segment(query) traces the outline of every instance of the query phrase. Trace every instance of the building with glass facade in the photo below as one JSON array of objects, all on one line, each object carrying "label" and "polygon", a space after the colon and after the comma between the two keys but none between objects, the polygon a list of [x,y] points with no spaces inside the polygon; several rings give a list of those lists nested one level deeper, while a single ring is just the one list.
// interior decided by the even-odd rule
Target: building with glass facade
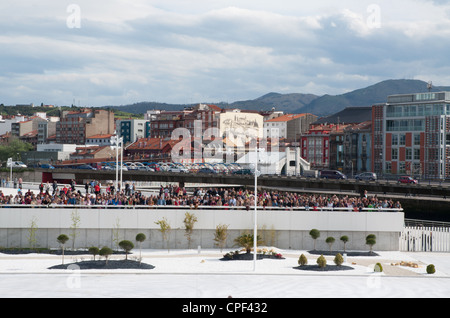
[{"label": "building with glass facade", "polygon": [[388,96],[386,103],[374,105],[372,109],[372,170],[380,174],[409,175],[437,179],[444,179],[449,177],[449,167],[448,163],[450,144],[450,92],[429,92],[425,93],[394,95]]}]

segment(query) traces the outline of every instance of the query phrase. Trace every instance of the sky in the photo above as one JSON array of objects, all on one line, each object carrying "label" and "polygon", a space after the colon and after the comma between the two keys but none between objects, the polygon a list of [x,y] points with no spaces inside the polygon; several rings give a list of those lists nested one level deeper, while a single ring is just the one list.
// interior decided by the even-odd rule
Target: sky
[{"label": "sky", "polygon": [[185,104],[205,102],[214,103],[254,99],[270,92],[325,94],[336,95],[368,86],[387,79],[418,79],[442,86],[450,86],[450,0],[327,0],[309,1],[287,0],[132,0],[39,0],[5,0],[0,2],[0,105],[39,104],[90,106],[123,105],[146,101]]}]

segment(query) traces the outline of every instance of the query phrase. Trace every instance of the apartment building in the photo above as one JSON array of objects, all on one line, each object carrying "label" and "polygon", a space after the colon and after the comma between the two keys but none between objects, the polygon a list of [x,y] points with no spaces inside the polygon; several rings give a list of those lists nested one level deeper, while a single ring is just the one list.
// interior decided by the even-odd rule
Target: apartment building
[{"label": "apartment building", "polygon": [[310,125],[318,119],[317,115],[307,114],[286,114],[281,116],[264,121],[264,137],[268,138],[275,137],[275,136],[281,139],[285,139],[289,142],[299,142],[302,134],[306,133],[308,130]]},{"label": "apartment building", "polygon": [[386,103],[374,105],[372,109],[372,132],[373,136],[372,155],[372,167],[375,172],[390,174],[403,174],[440,179],[444,179],[449,177],[450,124],[450,92],[429,92],[425,93],[394,95],[388,96]]},{"label": "apartment building", "polygon": [[56,125],[56,143],[62,144],[66,143],[73,144],[77,144],[81,145],[86,143],[86,138],[96,135],[114,134],[115,128],[114,113],[110,111],[98,109],[87,109],[83,111],[69,112],[63,112],[59,122]]},{"label": "apartment building", "polygon": [[116,121],[116,131],[118,136],[123,138],[124,145],[132,143],[141,138],[146,137],[146,129],[147,125],[146,125],[148,121],[144,119],[122,119]]}]

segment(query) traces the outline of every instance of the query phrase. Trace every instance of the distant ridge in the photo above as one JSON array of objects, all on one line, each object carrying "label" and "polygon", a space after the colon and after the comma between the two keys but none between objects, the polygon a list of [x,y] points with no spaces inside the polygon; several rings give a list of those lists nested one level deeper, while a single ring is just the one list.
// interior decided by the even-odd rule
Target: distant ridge
[{"label": "distant ridge", "polygon": [[[311,112],[319,116],[324,116],[333,114],[347,107],[354,106],[366,106],[370,107],[374,104],[379,103],[386,102],[388,95],[405,94],[425,92],[428,91],[426,82],[419,80],[412,80],[402,79],[400,80],[386,80],[365,88],[355,90],[344,94],[332,96],[330,95],[324,95],[314,100],[304,107],[299,108],[293,111],[294,113]],[[432,88],[432,91],[438,91],[449,90],[450,87],[438,86]]]},{"label": "distant ridge", "polygon": [[[307,112],[312,113],[320,117],[331,115],[351,106],[365,106],[369,107],[377,103],[385,102],[388,95],[415,93],[424,92],[428,91],[427,86],[427,82],[419,80],[399,79],[389,79],[370,86],[342,94],[338,95],[330,95],[326,94],[322,96],[311,94],[292,93],[286,94],[271,92],[255,99],[249,100],[238,101],[231,103],[215,102],[210,102],[224,108],[234,108],[260,110],[269,110],[273,108],[288,113],[303,113]],[[156,109],[171,110],[179,110],[192,105],[182,104],[170,104],[154,102],[143,102],[135,104],[120,106],[106,106],[102,108],[117,109],[126,112],[137,114],[144,114],[148,110]],[[450,87],[446,86],[433,86],[432,91],[450,91]]]}]

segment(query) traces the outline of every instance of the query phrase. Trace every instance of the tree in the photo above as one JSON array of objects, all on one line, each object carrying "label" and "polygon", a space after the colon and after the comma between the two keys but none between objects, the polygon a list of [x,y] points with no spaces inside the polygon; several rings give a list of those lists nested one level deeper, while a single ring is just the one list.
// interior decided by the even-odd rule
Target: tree
[{"label": "tree", "polygon": [[321,237],[320,236],[320,231],[316,229],[312,229],[309,233],[310,237],[311,236],[314,241],[314,250],[316,250],[316,242],[317,238]]},{"label": "tree", "polygon": [[118,250],[120,239],[120,219],[118,218],[116,218],[116,223],[112,230],[113,240],[114,245],[116,249],[117,250]]},{"label": "tree", "polygon": [[335,241],[334,237],[327,237],[326,239],[326,243],[329,245],[330,253],[331,251],[332,246]]},{"label": "tree", "polygon": [[168,251],[169,253],[169,234],[171,229],[170,225],[165,217],[163,219],[156,222],[154,223],[156,224],[160,226],[160,227],[159,231],[161,232],[163,241],[166,241]]},{"label": "tree", "polygon": [[28,239],[30,246],[31,249],[35,249],[37,240],[36,237],[37,225],[36,218],[33,216],[30,227],[29,232],[28,230],[29,234]]},{"label": "tree", "polygon": [[370,253],[372,253],[373,245],[377,244],[376,243],[376,236],[373,234],[369,234],[366,238],[366,245],[369,245],[370,247]]},{"label": "tree", "polygon": [[134,248],[134,244],[131,241],[127,240],[123,240],[119,242],[119,246],[125,251],[126,255],[126,259],[127,261],[127,256],[129,251],[130,251]]},{"label": "tree", "polygon": [[136,235],[136,241],[139,242],[140,256],[140,264],[141,262],[141,258],[142,260],[141,253],[141,249],[142,241],[143,243],[146,239],[146,238],[145,234],[141,233],[140,233]]},{"label": "tree", "polygon": [[299,258],[298,263],[301,267],[302,266],[306,265],[308,261],[307,262],[307,257],[303,254],[301,254]]},{"label": "tree", "polygon": [[341,254],[339,253],[338,253],[335,255],[334,262],[337,266],[341,266],[344,261],[344,260]]},{"label": "tree", "polygon": [[344,253],[346,250],[346,244],[349,240],[348,236],[344,236],[346,235],[342,236],[341,235],[340,239],[344,244]]},{"label": "tree", "polygon": [[185,218],[183,222],[185,225],[185,236],[187,237],[188,243],[188,248],[190,248],[191,241],[192,237],[193,230],[194,228],[194,224],[198,221],[196,216],[192,213],[186,212],[185,214]]},{"label": "tree", "polygon": [[379,262],[375,264],[374,268],[374,272],[383,272],[383,268],[381,264],[381,262],[380,264]]},{"label": "tree", "polygon": [[317,260],[316,261],[316,262],[320,268],[325,268],[326,266],[327,261],[326,260],[324,256],[322,255],[320,256],[319,256]]},{"label": "tree", "polygon": [[[250,253],[254,245],[254,235],[252,234],[243,234],[235,239],[235,241],[236,245],[237,245],[244,248],[246,251],[246,253]],[[262,241],[259,235],[257,237],[257,245],[263,244],[262,243]],[[255,253],[258,251],[254,251]]]},{"label": "tree", "polygon": [[64,264],[64,247],[65,243],[69,240],[69,238],[68,236],[64,234],[60,234],[57,238],[58,243],[60,243],[62,248],[62,264]]},{"label": "tree", "polygon": [[111,248],[104,246],[101,250],[100,248],[99,255],[105,257],[106,264],[107,266],[109,256],[113,253],[113,250]]},{"label": "tree", "polygon": [[9,141],[8,145],[0,145],[0,160],[1,162],[5,162],[10,158],[17,158],[17,154],[23,152],[32,151],[34,148],[32,144],[19,140],[18,137],[12,136],[9,140]]},{"label": "tree", "polygon": [[228,227],[228,225],[226,225],[220,224],[216,226],[215,236],[214,237],[215,245],[220,247],[221,253],[226,241],[226,240],[228,236],[228,231],[227,233]]},{"label": "tree", "polygon": [[88,252],[94,256],[94,260],[95,262],[95,258],[97,254],[98,256],[100,251],[98,247],[90,247],[88,250]]},{"label": "tree", "polygon": [[71,214],[72,224],[70,228],[71,229],[71,233],[70,235],[72,238],[72,248],[74,251],[75,247],[75,240],[77,236],[80,220],[80,216],[77,210],[75,210],[77,209],[73,210]]}]

